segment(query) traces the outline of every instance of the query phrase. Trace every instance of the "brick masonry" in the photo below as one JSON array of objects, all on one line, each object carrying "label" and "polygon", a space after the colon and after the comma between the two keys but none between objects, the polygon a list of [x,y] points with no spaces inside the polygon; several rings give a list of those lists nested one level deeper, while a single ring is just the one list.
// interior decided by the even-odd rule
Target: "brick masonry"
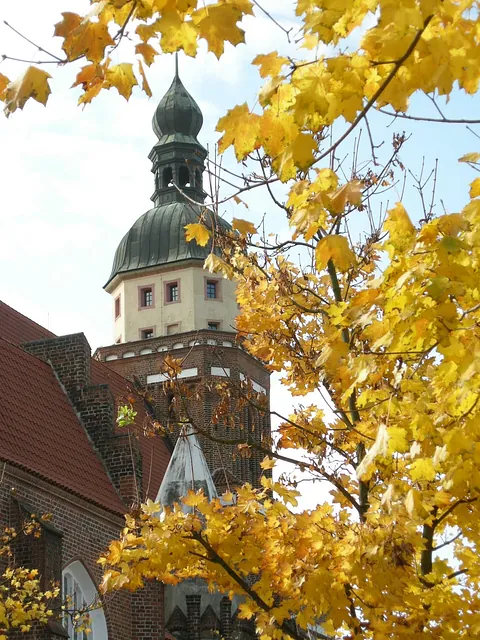
[{"label": "brick masonry", "polygon": [[[94,356],[129,380],[136,377],[143,387],[147,387],[152,399],[158,421],[164,426],[173,426],[173,440],[176,436],[175,421],[172,417],[168,394],[163,383],[146,384],[149,376],[161,373],[164,359],[168,355],[182,361],[183,369],[198,369],[198,375],[181,380],[200,393],[201,401],[192,400],[188,407],[188,412],[195,422],[219,439],[241,439],[248,428],[249,437],[259,444],[270,435],[270,421],[268,413],[262,415],[254,408],[242,408],[243,415],[237,415],[234,428],[219,424],[212,424],[211,418],[218,401],[215,392],[207,388],[214,382],[228,382],[235,386],[239,385],[242,375],[263,388],[268,402],[270,386],[269,374],[260,361],[249,355],[242,347],[234,332],[201,330],[191,332],[114,345],[98,349]],[[261,472],[259,464],[265,455],[253,450],[251,457],[242,457],[234,445],[219,444],[200,436],[200,442],[210,468],[217,478],[233,475],[238,480],[258,485]],[[228,370],[229,375],[221,376],[212,375],[212,367],[222,370]],[[145,349],[151,349],[153,353],[145,354]],[[124,358],[125,353],[135,355]]]},{"label": "brick masonry", "polygon": [[[59,488],[54,487],[24,471],[6,466],[3,481],[0,486],[0,510],[2,526],[19,526],[19,505],[28,505],[34,509],[36,514],[51,514],[51,520],[40,541],[28,535],[20,548],[16,547],[14,560],[19,564],[25,562],[44,570],[43,581],[48,582],[47,577],[59,581],[61,577],[61,570],[77,559],[81,561],[95,584],[101,583],[102,571],[96,560],[105,551],[110,541],[118,537],[124,523],[122,517],[107,512]],[[110,594],[102,600],[109,636],[111,640],[159,640],[163,638],[163,590],[161,584],[153,583],[135,594],[122,591]],[[33,632],[20,635],[24,639],[50,640],[61,636],[49,630],[37,629]],[[22,508],[26,516],[29,509]]]}]

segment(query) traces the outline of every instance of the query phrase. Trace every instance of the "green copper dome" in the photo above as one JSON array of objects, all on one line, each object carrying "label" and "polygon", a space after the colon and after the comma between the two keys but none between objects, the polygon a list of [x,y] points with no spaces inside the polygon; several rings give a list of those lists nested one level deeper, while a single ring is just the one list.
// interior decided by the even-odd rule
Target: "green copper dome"
[{"label": "green copper dome", "polygon": [[[121,241],[115,253],[112,271],[106,286],[111,282],[116,275],[141,269],[184,261],[190,259],[205,260],[211,251],[211,242],[202,248],[194,239],[190,243],[185,240],[185,225],[199,221],[200,207],[184,202],[171,202],[154,208],[142,215],[134,224]],[[218,217],[217,224],[225,229],[229,229],[230,225]]]},{"label": "green copper dome", "polygon": [[201,129],[203,122],[203,116],[198,105],[185,88],[180,79],[177,72],[170,87],[160,102],[155,112],[152,123],[154,131],[160,142],[164,144],[171,142],[196,142],[196,137]]}]

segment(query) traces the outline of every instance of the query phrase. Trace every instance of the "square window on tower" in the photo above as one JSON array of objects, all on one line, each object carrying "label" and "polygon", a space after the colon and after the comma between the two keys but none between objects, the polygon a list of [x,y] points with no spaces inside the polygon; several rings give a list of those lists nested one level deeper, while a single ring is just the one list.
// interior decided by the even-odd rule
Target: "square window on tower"
[{"label": "square window on tower", "polygon": [[207,280],[206,283],[206,298],[209,299],[217,299],[218,297],[218,281],[216,280]]},{"label": "square window on tower", "polygon": [[154,332],[153,328],[149,328],[141,330],[140,335],[141,335],[141,339],[149,339],[154,337]]},{"label": "square window on tower", "polygon": [[154,290],[152,285],[147,287],[141,287],[139,290],[139,308],[145,308],[154,307]]},{"label": "square window on tower", "polygon": [[165,288],[165,298],[167,303],[172,303],[180,301],[180,289],[178,280],[173,282],[166,283]]},{"label": "square window on tower", "polygon": [[210,330],[219,330],[220,326],[220,323],[216,321],[209,321],[207,325],[207,328]]}]

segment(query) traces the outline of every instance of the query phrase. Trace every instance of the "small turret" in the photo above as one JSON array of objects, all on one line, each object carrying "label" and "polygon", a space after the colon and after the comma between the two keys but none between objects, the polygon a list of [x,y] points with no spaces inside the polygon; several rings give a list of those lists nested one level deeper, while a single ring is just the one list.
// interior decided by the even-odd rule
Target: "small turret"
[{"label": "small turret", "polygon": [[[190,490],[196,492],[201,489],[209,501],[218,496],[207,462],[196,435],[190,425],[186,425],[179,435],[171,458],[157,495],[156,501],[163,506],[171,507],[176,503],[181,504],[181,499],[187,495]],[[185,505],[181,508],[188,513],[191,509]]]}]

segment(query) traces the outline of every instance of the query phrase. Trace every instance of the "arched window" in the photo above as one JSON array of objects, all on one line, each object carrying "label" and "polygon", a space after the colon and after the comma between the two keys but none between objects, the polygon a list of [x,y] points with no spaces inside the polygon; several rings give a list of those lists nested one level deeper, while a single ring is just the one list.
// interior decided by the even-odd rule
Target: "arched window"
[{"label": "arched window", "polygon": [[[64,625],[69,635],[69,640],[108,640],[108,636],[106,622],[98,592],[88,573],[82,563],[74,560],[63,572],[63,598],[66,608],[64,616]],[[88,619],[89,633],[82,629],[82,621],[74,622],[75,613],[83,609],[88,609]]]},{"label": "arched window", "polygon": [[173,174],[172,169],[171,167],[167,167],[163,170],[162,187],[166,188],[172,183],[173,179]]},{"label": "arched window", "polygon": [[179,171],[179,183],[180,187],[190,186],[190,177],[188,169],[185,165],[181,165]]},{"label": "arched window", "polygon": [[198,168],[195,172],[195,186],[201,188],[202,186],[202,175],[199,169]]}]

